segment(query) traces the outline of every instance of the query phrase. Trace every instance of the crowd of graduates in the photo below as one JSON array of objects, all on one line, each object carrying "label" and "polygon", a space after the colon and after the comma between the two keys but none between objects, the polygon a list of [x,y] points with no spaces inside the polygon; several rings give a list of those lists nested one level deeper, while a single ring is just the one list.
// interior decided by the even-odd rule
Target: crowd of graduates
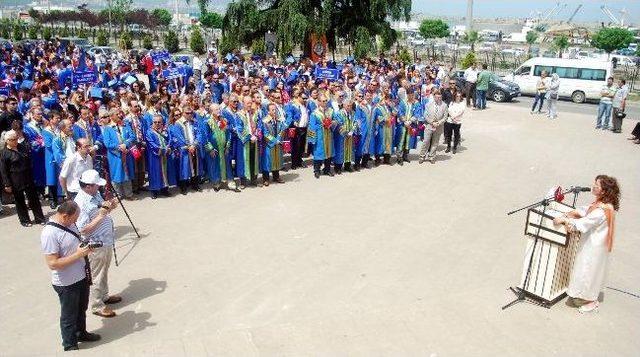
[{"label": "crowd of graduates", "polygon": [[[21,146],[28,148],[33,189],[55,206],[66,196],[74,195],[69,188],[60,186],[60,173],[65,161],[76,155],[82,138],[94,166],[122,198],[133,199],[142,191],[150,191],[152,198],[171,195],[169,188],[178,187],[181,194],[200,189],[208,180],[216,191],[222,188],[239,191],[248,186],[268,186],[270,182],[284,183],[280,173],[285,167],[285,157],[290,155],[289,170],[306,167],[305,158],[312,158],[315,177],[331,176],[386,164],[409,162],[409,151],[423,144],[420,160],[434,162],[440,135],[444,132],[448,151],[456,152],[460,138],[460,128],[465,106],[453,78],[453,68],[418,60],[407,66],[391,56],[357,62],[350,57],[341,62],[288,57],[282,63],[273,58],[228,54],[222,57],[212,49],[202,58],[182,62],[152,53],[119,53],[109,58],[92,58],[73,45],[52,41],[0,47],[0,132],[16,132]],[[4,164],[3,186],[11,187],[11,176]],[[325,77],[319,69],[328,69],[333,78]]]}]

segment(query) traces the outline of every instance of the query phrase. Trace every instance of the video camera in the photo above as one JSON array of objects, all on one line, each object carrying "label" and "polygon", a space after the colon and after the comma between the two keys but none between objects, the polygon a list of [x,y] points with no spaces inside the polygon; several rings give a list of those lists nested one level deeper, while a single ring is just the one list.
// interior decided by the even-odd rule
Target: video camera
[{"label": "video camera", "polygon": [[88,247],[89,249],[93,249],[102,247],[103,246],[103,242],[99,241],[84,241],[80,244],[80,248],[83,248]]}]

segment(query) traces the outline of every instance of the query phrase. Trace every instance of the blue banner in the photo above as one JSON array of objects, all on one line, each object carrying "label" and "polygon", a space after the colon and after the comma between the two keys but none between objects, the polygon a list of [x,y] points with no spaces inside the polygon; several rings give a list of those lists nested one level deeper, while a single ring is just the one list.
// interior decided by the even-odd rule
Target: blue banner
[{"label": "blue banner", "polygon": [[338,80],[340,76],[340,72],[338,69],[324,68],[316,67],[316,69],[314,75],[316,79]]},{"label": "blue banner", "polygon": [[151,57],[153,61],[154,65],[158,65],[163,60],[167,62],[172,62],[172,59],[170,54],[166,51],[162,51],[160,52],[155,52],[151,54]]},{"label": "blue banner", "polygon": [[0,90],[0,95],[3,95],[8,97],[9,96],[10,88],[8,87],[1,87]]},{"label": "blue banner", "polygon": [[74,85],[91,83],[95,83],[97,80],[97,76],[95,72],[96,71],[91,70],[85,71],[78,71],[78,70],[73,72],[72,78],[72,82]]},{"label": "blue banner", "polygon": [[185,67],[179,66],[181,67],[176,67],[170,68],[163,70],[162,75],[164,79],[171,79],[178,78],[182,77],[186,75],[186,71]]}]

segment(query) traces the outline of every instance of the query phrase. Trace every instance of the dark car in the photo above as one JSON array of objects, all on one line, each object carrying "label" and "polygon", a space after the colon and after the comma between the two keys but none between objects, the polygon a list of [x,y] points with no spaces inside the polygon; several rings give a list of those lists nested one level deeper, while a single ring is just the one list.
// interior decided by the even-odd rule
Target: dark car
[{"label": "dark car", "polygon": [[[494,101],[499,102],[511,101],[514,98],[520,96],[520,88],[516,83],[508,81],[494,74],[492,74],[487,94],[487,98]],[[464,71],[456,71],[455,80],[456,78],[456,85],[460,91],[465,89]]]}]

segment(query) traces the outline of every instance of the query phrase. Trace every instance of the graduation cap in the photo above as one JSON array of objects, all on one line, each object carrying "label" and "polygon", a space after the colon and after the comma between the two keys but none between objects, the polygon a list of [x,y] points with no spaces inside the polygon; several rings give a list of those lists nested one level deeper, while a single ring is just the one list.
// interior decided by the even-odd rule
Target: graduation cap
[{"label": "graduation cap", "polygon": [[231,61],[232,61],[234,57],[231,53],[227,53],[227,55],[225,57],[226,60],[230,62]]},{"label": "graduation cap", "polygon": [[134,76],[130,75],[125,78],[124,81],[127,85],[130,85],[136,82],[137,80],[138,79]]},{"label": "graduation cap", "polygon": [[255,61],[259,61],[261,60],[261,56],[259,55],[253,55],[252,54],[251,59]]},{"label": "graduation cap", "polygon": [[281,75],[284,74],[285,71],[284,68],[279,67],[275,69],[276,73]]},{"label": "graduation cap", "polygon": [[347,56],[344,61],[346,63],[354,63],[354,57],[352,56]]},{"label": "graduation cap", "polygon": [[20,86],[20,89],[24,89],[31,90],[34,84],[34,81],[28,80],[23,80]]},{"label": "graduation cap", "polygon": [[286,63],[291,64],[295,63],[295,57],[294,59],[293,55],[289,55],[285,60]]},{"label": "graduation cap", "polygon": [[90,96],[91,98],[95,98],[102,99],[103,97],[103,93],[102,88],[96,87],[92,87],[90,90]]}]

